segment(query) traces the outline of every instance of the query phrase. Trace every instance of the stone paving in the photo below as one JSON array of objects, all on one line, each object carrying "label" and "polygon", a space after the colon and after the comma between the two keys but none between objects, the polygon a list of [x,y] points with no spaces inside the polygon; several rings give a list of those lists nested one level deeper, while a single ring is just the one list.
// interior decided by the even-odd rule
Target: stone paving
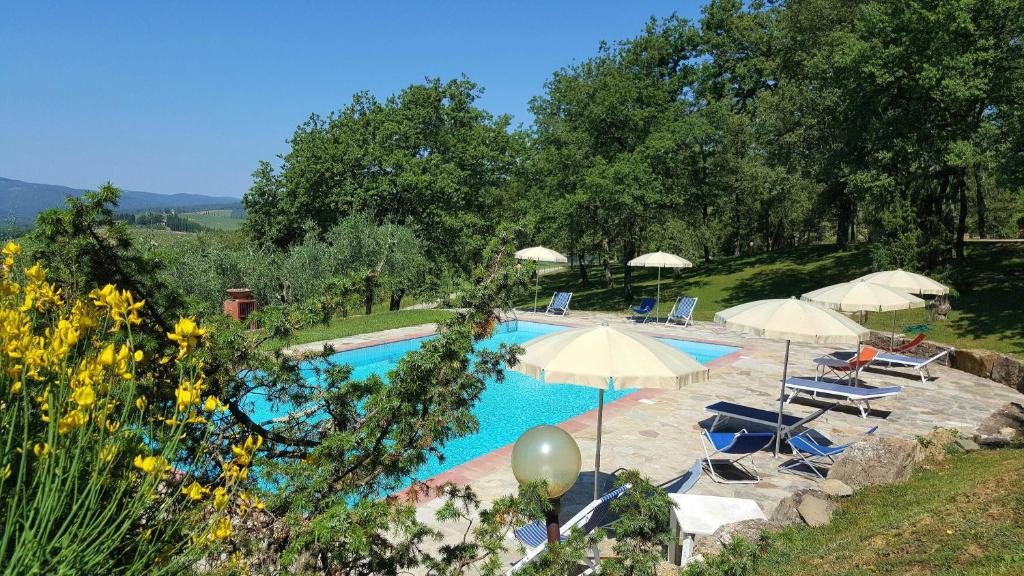
[{"label": "stone paving", "polygon": [[[651,323],[639,326],[620,314],[573,311],[566,319],[519,311],[518,319],[576,326],[594,325],[603,322],[655,336],[707,341],[741,347],[741,351],[710,364],[710,380],[678,391],[644,390],[606,405],[602,446],[601,480],[611,483],[613,478],[604,472],[622,468],[636,468],[656,483],[668,482],[687,470],[702,453],[698,424],[710,418],[704,407],[721,399],[758,408],[777,410],[784,342],[736,334],[712,323],[700,322],[685,328]],[[872,403],[873,415],[863,420],[855,408],[832,410],[811,424],[814,429],[834,439],[850,438],[877,424],[880,434],[910,439],[925,434],[936,427],[953,428],[970,435],[981,420],[1009,401],[1024,402],[1024,395],[1004,385],[943,366],[931,370],[932,380],[923,384],[915,371],[866,370],[860,377],[869,386],[901,385],[905,390],[896,397]],[[754,499],[769,516],[780,500],[799,489],[814,486],[814,480],[777,471],[778,464],[786,460],[765,452],[752,457],[763,478],[759,484],[717,484],[705,474],[691,493]],[[469,483],[485,502],[515,491],[517,486],[509,465],[510,446],[457,467],[436,479]],[[583,454],[583,474],[572,490],[563,498],[562,515],[564,521],[591,500],[596,438],[596,411],[591,411],[560,425],[574,436]],[[339,349],[369,345],[421,335],[435,330],[432,324],[331,341]],[[792,343],[789,376],[814,377],[813,359],[836,348]],[[436,500],[419,503],[417,516],[452,539],[461,538],[464,527],[437,523],[433,515],[442,502]],[[817,406],[797,400],[786,406],[786,413],[803,417],[815,411]],[[311,343],[302,348],[319,349],[324,343]],[[581,388],[581,394],[594,392]]]}]

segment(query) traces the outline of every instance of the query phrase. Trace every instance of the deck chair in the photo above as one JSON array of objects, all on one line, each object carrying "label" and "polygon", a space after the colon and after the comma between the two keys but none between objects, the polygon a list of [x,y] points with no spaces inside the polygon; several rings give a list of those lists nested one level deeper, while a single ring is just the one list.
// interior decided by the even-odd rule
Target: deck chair
[{"label": "deck chair", "polygon": [[559,315],[564,316],[568,314],[570,301],[572,297],[573,293],[569,292],[555,292],[552,297],[550,302],[546,309],[545,314],[548,315]]},{"label": "deck chair", "polygon": [[[752,459],[749,467],[740,462],[769,446],[774,438],[774,433],[768,432],[748,432],[744,429],[737,433],[723,432],[711,432],[702,428],[701,435],[701,440],[705,455],[705,461],[709,474],[714,481],[721,483],[757,483],[761,479]],[[714,468],[713,457],[717,455],[727,455],[735,457],[727,460],[731,465],[745,474],[749,478],[739,479],[730,479],[722,477]]]},{"label": "deck chair", "polygon": [[931,375],[928,366],[955,351],[951,348],[942,351],[926,359],[886,352],[881,352],[876,356],[874,361],[880,366],[888,368],[909,368],[917,370],[922,383],[926,384]]},{"label": "deck chair", "polygon": [[703,471],[703,459],[697,457],[690,469],[679,476],[663,483],[658,486],[669,493],[684,494],[694,487],[702,475]]},{"label": "deck chair", "polygon": [[[565,542],[572,530],[581,530],[585,533],[589,533],[599,528],[606,526],[612,502],[623,495],[631,488],[631,484],[626,484],[609,492],[600,498],[591,502],[560,528],[561,541]],[[547,534],[546,527],[543,521],[538,520],[513,531],[514,537],[522,543],[527,551],[526,555],[512,566],[507,574],[512,574],[526,566],[546,550],[547,540]],[[586,559],[588,568],[579,574],[588,575],[597,572],[600,564],[600,558],[598,549],[596,545],[591,548],[591,556]]]},{"label": "deck chair", "polygon": [[[825,479],[829,468],[835,463],[835,457],[845,451],[853,442],[849,442],[842,444],[837,444],[811,429],[786,439],[793,451],[795,458],[779,466],[779,471],[803,475],[813,477],[811,473],[819,479]],[[863,436],[873,435],[879,427],[875,426],[866,431]],[[800,469],[805,467],[810,473]],[[823,469],[826,474],[821,474]]]},{"label": "deck chair", "polygon": [[889,350],[890,353],[901,354],[912,349],[924,341],[926,336],[923,332],[917,334],[912,340],[902,345],[894,347]]},{"label": "deck chair", "polygon": [[819,380],[830,374],[835,376],[840,381],[846,380],[852,382],[856,373],[871,364],[879,353],[877,349],[865,346],[861,348],[859,357],[855,358],[856,352],[847,356],[841,352],[815,358],[813,362],[817,365],[815,380]]},{"label": "deck chair", "polygon": [[860,409],[862,419],[866,418],[871,410],[870,401],[896,396],[902,391],[902,387],[896,386],[873,388],[847,385],[835,382],[797,378],[787,378],[784,385],[787,394],[785,402],[789,404],[797,395],[806,394],[817,400],[819,394],[824,396],[849,402]]},{"label": "deck chair", "polygon": [[639,306],[630,308],[635,317],[642,317],[645,324],[649,318],[650,313],[655,309],[657,302],[656,298],[643,298],[640,303]]},{"label": "deck chair", "polygon": [[666,320],[666,325],[674,321],[678,322],[682,321],[682,326],[685,327],[691,323],[693,314],[698,300],[696,297],[690,297],[684,296],[676,299],[676,301]]}]

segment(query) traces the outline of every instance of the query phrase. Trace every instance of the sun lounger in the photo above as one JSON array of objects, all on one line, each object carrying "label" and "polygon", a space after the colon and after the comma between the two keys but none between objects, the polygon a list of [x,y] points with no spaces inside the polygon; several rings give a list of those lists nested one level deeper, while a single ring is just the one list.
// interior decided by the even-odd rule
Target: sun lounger
[{"label": "sun lounger", "polygon": [[[929,366],[951,353],[955,350],[951,348],[942,351],[929,358],[924,359],[915,357],[887,352],[878,352],[873,359],[872,364],[878,366],[888,368],[909,368],[917,370],[922,383],[927,383],[928,379],[931,378]],[[842,352],[836,352],[831,355],[841,360],[844,353]]]},{"label": "sun lounger", "polygon": [[785,388],[789,393],[786,400],[787,404],[800,394],[807,394],[815,398],[820,394],[850,402],[858,406],[862,416],[866,418],[870,408],[869,401],[894,396],[902,391],[902,386],[893,386],[881,388],[871,388],[850,386],[842,383],[798,378],[788,378],[785,383]]},{"label": "sun lounger", "polygon": [[[620,497],[631,488],[631,484],[626,484],[593,501],[562,526],[560,532],[562,541],[566,540],[572,530],[581,530],[588,534],[598,528],[605,526],[611,507],[611,502]],[[516,572],[531,562],[546,550],[547,540],[547,530],[545,524],[538,520],[514,531],[514,535],[527,549],[526,555],[512,566],[508,574]],[[598,570],[600,562],[599,552],[595,544],[591,551],[591,557],[586,559],[588,567],[581,575],[593,574]]]},{"label": "sun lounger", "polygon": [[889,350],[890,353],[901,354],[912,349],[924,341],[926,337],[925,333],[922,332],[917,334],[915,338],[902,345],[894,347]]},{"label": "sun lounger", "polygon": [[[804,466],[820,479],[824,479],[826,475],[821,473],[821,469],[826,469],[836,462],[834,458],[847,449],[853,443],[835,444],[830,440],[812,430],[807,430],[786,440],[793,450],[795,458],[779,466],[779,471],[810,475],[799,469]],[[870,435],[877,431],[877,425],[864,433],[865,436]]]},{"label": "sun lounger", "polygon": [[552,297],[550,302],[545,312],[546,315],[559,315],[564,316],[568,314],[570,301],[573,294],[570,292],[555,292]]},{"label": "sun lounger", "polygon": [[657,302],[656,298],[643,298],[640,303],[639,306],[630,308],[635,316],[643,317],[644,324],[649,318],[650,313],[655,309]]},{"label": "sun lounger", "polygon": [[696,484],[702,475],[703,469],[703,459],[697,457],[690,469],[679,476],[660,485],[659,486],[669,493],[680,494],[685,494]]},{"label": "sun lounger", "polygon": [[697,301],[697,297],[688,297],[684,296],[677,299],[666,320],[666,324],[673,322],[682,322],[681,326],[685,327],[692,321],[692,317]]},{"label": "sun lounger", "polygon": [[[749,407],[724,401],[720,401],[706,407],[705,410],[714,414],[715,418],[708,430],[713,432],[719,423],[723,420],[733,419],[775,429],[778,423],[779,412]],[[834,403],[820,409],[808,416],[802,418],[792,415],[782,414],[782,434],[785,439],[793,431],[816,419],[839,404]]]},{"label": "sun lounger", "polygon": [[931,365],[954,351],[955,350],[951,348],[942,351],[929,358],[924,359],[898,354],[882,352],[876,356],[875,361],[881,366],[893,368],[910,368],[918,371],[922,383],[927,383],[928,379],[931,378],[929,367]]},{"label": "sun lounger", "polygon": [[841,380],[848,380],[852,381],[856,374],[872,363],[880,352],[876,349],[871,347],[862,347],[858,358],[854,358],[855,353],[850,353],[848,357],[844,354],[836,353],[813,359],[817,367],[816,374],[816,379],[823,378],[830,373]]},{"label": "sun lounger", "polygon": [[[758,483],[760,478],[751,458],[749,467],[740,463],[769,446],[775,437],[774,433],[768,432],[748,432],[744,430],[735,433],[721,432],[711,432],[702,428],[701,435],[701,440],[705,455],[705,461],[710,475],[713,480],[720,483]],[[733,457],[726,459],[728,463],[745,474],[748,478],[740,479],[728,479],[720,475],[714,468],[714,456],[727,455]]]}]

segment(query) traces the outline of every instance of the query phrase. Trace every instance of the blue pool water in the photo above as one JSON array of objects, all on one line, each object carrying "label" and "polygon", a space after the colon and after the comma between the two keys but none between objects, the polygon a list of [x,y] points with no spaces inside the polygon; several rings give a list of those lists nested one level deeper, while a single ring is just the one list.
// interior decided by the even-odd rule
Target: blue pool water
[{"label": "blue pool water", "polygon": [[[449,441],[444,450],[444,463],[432,458],[415,475],[417,479],[424,480],[513,442],[527,429],[540,424],[556,424],[593,409],[597,408],[598,396],[597,390],[569,385],[545,384],[519,373],[507,371],[503,382],[490,381],[473,411],[479,422],[479,433]],[[408,352],[418,348],[433,335],[336,353],[330,357],[333,362],[353,366],[352,379],[362,379],[374,374],[384,376],[397,365],[399,359]],[[522,344],[541,335],[568,329],[560,326],[519,321],[504,324],[490,337],[479,344],[482,348],[493,350],[502,344]],[[734,347],[671,339],[659,340],[690,355],[703,364],[734,351]],[[256,393],[249,396],[254,420],[264,421],[290,411],[288,407],[274,407]],[[606,391],[605,400],[610,402],[629,394],[635,390]],[[308,376],[314,378],[311,367]]]}]

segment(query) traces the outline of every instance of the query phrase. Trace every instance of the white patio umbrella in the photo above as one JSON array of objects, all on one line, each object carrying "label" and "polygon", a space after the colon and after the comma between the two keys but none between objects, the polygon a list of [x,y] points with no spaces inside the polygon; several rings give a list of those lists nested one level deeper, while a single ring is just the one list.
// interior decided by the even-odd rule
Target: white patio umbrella
[{"label": "white patio umbrella", "polygon": [[[633,267],[658,267],[657,294],[656,302],[660,305],[660,280],[662,268],[685,268],[694,267],[691,262],[679,256],[664,252],[660,251],[641,255],[628,261],[627,265]],[[657,304],[655,308],[657,314]]]},{"label": "white patio umbrella", "polygon": [[[558,252],[542,246],[536,246],[518,250],[515,254],[515,258],[521,260],[527,260],[541,262],[547,262],[564,263],[568,262],[567,257]],[[539,289],[539,270],[538,268],[536,278],[534,312],[537,312],[537,300]]]},{"label": "white patio umbrella", "polygon": [[677,390],[688,384],[705,381],[708,377],[708,369],[688,355],[651,337],[602,325],[555,332],[531,340],[522,345],[525,351],[511,369],[547,383],[569,384],[597,388],[599,393],[597,446],[595,464],[594,498],[598,498],[598,480],[602,435],[604,393],[612,384],[616,390],[631,388],[660,388]]},{"label": "white patio umbrella", "polygon": [[[828,286],[803,294],[800,299],[816,303],[837,311],[844,312],[893,311],[892,331],[890,347],[895,343],[896,311],[924,307],[926,303],[924,300],[906,292],[870,282],[863,279],[859,279],[851,282],[841,283]],[[860,352],[860,345],[858,344],[858,357]]]},{"label": "white patio umbrella", "polygon": [[895,289],[906,293],[918,295],[941,295],[949,293],[948,287],[926,276],[900,269],[895,269],[867,274],[858,279]]},{"label": "white patio umbrella", "polygon": [[869,330],[837,312],[809,302],[792,298],[760,300],[739,305],[718,312],[713,319],[730,330],[766,338],[785,339],[786,343],[779,401],[779,412],[776,435],[775,456],[779,453],[789,353],[791,341],[819,344],[851,344],[858,343],[869,334]]}]

